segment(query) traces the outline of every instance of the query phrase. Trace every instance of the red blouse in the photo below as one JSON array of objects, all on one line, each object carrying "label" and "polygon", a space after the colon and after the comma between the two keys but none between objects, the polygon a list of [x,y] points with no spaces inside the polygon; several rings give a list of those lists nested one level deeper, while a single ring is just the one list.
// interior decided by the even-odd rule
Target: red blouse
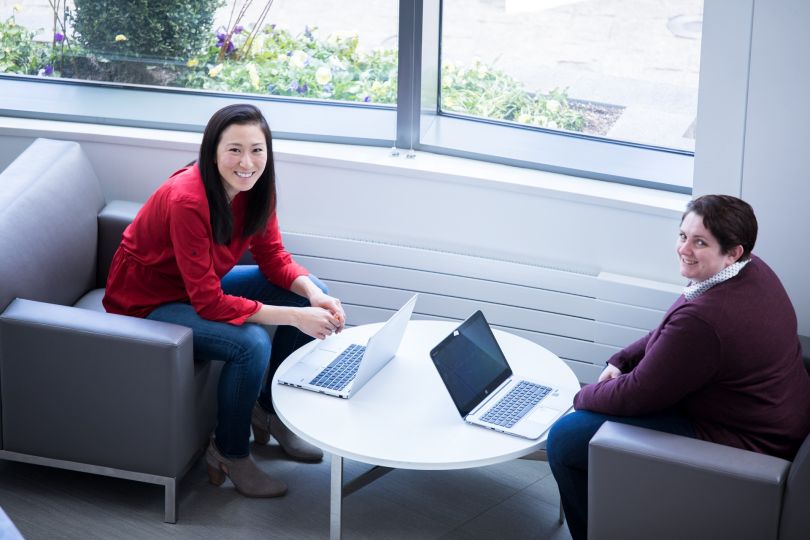
[{"label": "red blouse", "polygon": [[173,174],[149,199],[123,234],[121,244],[114,256],[108,278],[103,305],[108,312],[143,317],[159,306],[171,302],[189,302],[200,316],[206,319],[239,325],[261,308],[261,302],[226,294],[222,291],[220,279],[234,267],[246,250],[250,250],[260,269],[272,284],[288,289],[297,277],[308,274],[307,270],[295,262],[283,246],[276,216],[271,216],[264,231],[247,238],[242,238],[247,198],[246,193],[238,193],[230,205],[233,215],[233,235],[228,245],[216,244],[213,239],[208,203],[198,167],[193,165]]}]

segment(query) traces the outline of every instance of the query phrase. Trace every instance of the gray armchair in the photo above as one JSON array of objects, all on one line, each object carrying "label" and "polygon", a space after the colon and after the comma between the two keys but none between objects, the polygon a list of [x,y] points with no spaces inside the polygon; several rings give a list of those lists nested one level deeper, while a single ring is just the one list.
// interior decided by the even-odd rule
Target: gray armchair
[{"label": "gray armchair", "polygon": [[0,458],[99,474],[165,486],[165,522],[177,521],[176,485],[203,450],[216,418],[216,388],[221,362],[194,362],[191,331],[186,327],[106,313],[101,305],[106,274],[122,233],[140,205],[116,201],[106,206],[97,177],[78,143],[38,139],[0,175],[0,394]]},{"label": "gray armchair", "polygon": [[[589,539],[665,539],[805,540],[810,538],[810,437],[806,439],[792,462],[777,458],[708,442],[607,421],[591,440],[589,448],[588,525]],[[810,342],[803,340],[806,366],[810,352]]]}]

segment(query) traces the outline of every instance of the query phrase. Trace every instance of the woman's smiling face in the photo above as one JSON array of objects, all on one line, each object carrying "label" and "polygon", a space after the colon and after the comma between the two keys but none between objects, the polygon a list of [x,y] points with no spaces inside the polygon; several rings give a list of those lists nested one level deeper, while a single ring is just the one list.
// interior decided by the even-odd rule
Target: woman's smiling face
[{"label": "woman's smiling face", "polygon": [[681,275],[693,282],[701,282],[711,277],[738,260],[742,250],[732,250],[727,254],[723,254],[719,243],[709,230],[705,227],[701,216],[693,212],[689,212],[682,221],[676,248],[679,258]]},{"label": "woman's smiling face", "polygon": [[223,131],[216,149],[216,164],[227,195],[230,201],[237,193],[250,190],[256,183],[264,171],[268,159],[265,135],[258,124],[232,124]]}]

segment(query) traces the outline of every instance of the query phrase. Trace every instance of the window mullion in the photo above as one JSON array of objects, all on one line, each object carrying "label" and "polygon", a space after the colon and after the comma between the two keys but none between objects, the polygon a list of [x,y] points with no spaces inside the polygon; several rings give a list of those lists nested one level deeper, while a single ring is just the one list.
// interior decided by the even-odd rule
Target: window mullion
[{"label": "window mullion", "polygon": [[418,142],[419,113],[422,45],[421,40],[422,12],[422,0],[400,0],[399,5],[398,69],[396,147],[410,149]]}]

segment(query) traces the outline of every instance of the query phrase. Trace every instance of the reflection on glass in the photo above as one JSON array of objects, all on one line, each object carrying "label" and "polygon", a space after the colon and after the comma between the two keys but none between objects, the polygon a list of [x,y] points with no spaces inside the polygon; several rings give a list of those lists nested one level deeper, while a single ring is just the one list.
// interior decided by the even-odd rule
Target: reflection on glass
[{"label": "reflection on glass", "polygon": [[696,113],[703,0],[478,0],[447,0],[443,1],[441,104],[442,111],[598,136],[612,139],[693,152]]},{"label": "reflection on glass", "polygon": [[9,5],[0,2],[0,33],[0,72],[95,81],[252,94],[286,96],[378,104],[396,104],[398,4],[396,0],[375,0],[361,3],[318,0],[227,0],[168,0],[145,2],[126,2],[119,0],[53,0]]}]

